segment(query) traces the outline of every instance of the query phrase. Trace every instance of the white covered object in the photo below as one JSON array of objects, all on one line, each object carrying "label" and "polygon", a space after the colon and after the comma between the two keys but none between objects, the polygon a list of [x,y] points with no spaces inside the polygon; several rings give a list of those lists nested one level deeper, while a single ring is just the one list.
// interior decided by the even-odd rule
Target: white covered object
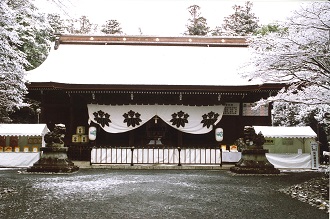
[{"label": "white covered object", "polygon": [[0,136],[44,136],[49,130],[46,124],[0,124]]},{"label": "white covered object", "polygon": [[264,136],[266,140],[265,144],[263,146],[264,149],[268,149],[270,153],[311,153],[311,143],[315,142],[316,134],[309,126],[301,127],[283,127],[279,126],[275,127],[269,126],[253,126],[256,132],[257,133],[261,132]]},{"label": "white covered object", "polygon": [[265,137],[278,138],[313,138],[317,137],[316,133],[308,126],[298,127],[291,127],[273,126],[253,126],[257,135],[260,131],[264,136]]},{"label": "white covered object", "polygon": [[[202,134],[207,133],[213,130],[213,125],[216,125],[220,120],[222,118],[224,107],[223,105],[209,106],[194,106],[172,105],[108,105],[88,104],[89,119],[95,123],[99,124],[106,132],[113,133],[120,133],[132,130],[141,126],[156,115],[169,125],[183,132],[195,134]],[[181,125],[174,122],[173,118],[173,114],[177,114],[182,111],[187,116],[187,121]],[[209,125],[202,123],[203,115],[207,115],[211,112],[218,114],[212,125]],[[125,119],[124,114],[128,115],[130,111],[135,113],[127,119],[132,119],[130,123]],[[101,113],[107,113],[109,119],[103,120],[101,119],[106,117],[101,115]],[[135,122],[134,119],[138,119]],[[176,117],[178,120],[179,116]],[[138,115],[134,114],[138,113]]]},{"label": "white covered object", "polygon": [[38,152],[34,153],[18,152],[20,153],[14,152],[8,153],[4,152],[2,153],[0,153],[0,167],[5,167],[9,168],[10,167],[14,167],[23,168],[33,166],[34,163],[38,161],[40,157],[40,153]]},{"label": "white covered object", "polygon": [[222,161],[225,162],[237,163],[241,158],[241,152],[235,152],[223,151],[222,154]]},{"label": "white covered object", "polygon": [[249,60],[250,55],[248,48],[240,47],[213,47],[191,46],[156,46],[134,45],[77,45],[61,44],[57,50],[52,49],[49,55],[43,64],[37,68],[27,72],[27,80],[31,82],[53,82],[73,84],[117,84],[130,85],[134,84],[141,85],[211,85],[220,86],[231,85],[233,86],[262,84],[261,81],[243,79],[238,72]]},{"label": "white covered object", "polygon": [[[0,124],[0,136],[17,136],[20,138],[18,139],[23,139],[23,141],[19,141],[19,145],[16,145],[22,147],[26,145],[28,143],[27,141],[28,137],[42,136],[41,137],[41,146],[45,148],[45,143],[44,138],[45,134],[49,132],[49,130],[46,124]],[[1,146],[7,146],[5,145],[0,145]]]},{"label": "white covered object", "polygon": [[266,156],[269,162],[274,165],[275,168],[294,168],[311,169],[311,155],[309,154],[278,154],[266,153]]}]

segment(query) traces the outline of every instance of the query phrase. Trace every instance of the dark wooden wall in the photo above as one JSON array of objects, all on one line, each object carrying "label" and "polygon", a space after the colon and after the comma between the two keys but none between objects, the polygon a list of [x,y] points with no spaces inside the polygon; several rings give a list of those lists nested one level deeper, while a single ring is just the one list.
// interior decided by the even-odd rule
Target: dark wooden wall
[{"label": "dark wooden wall", "polygon": [[[195,105],[211,105],[222,104],[228,102],[254,102],[258,100],[262,97],[266,98],[269,92],[250,92],[248,95],[230,94],[221,95],[220,101],[217,94],[182,94],[180,99],[179,93],[171,94],[144,93],[133,94],[133,96],[129,93],[95,93],[94,100],[92,93],[88,92],[75,93],[73,92],[67,92],[60,90],[32,90],[29,94],[30,98],[37,100],[41,102],[41,122],[47,124],[51,130],[53,124],[62,123],[67,126],[66,144],[71,145],[72,134],[75,134],[77,126],[85,126],[88,130],[88,117],[87,104],[91,103],[110,104],[172,104]],[[151,138],[148,132],[155,121],[152,120],[142,126],[130,132],[115,134],[107,133],[98,126],[97,139],[93,144],[117,146],[146,146]],[[233,144],[242,134],[244,126],[249,125],[271,125],[271,120],[270,116],[242,116],[242,106],[240,109],[240,115],[232,116],[228,115],[224,115],[219,123],[216,127],[220,127],[224,129],[224,140],[221,144]],[[162,138],[162,142],[167,145],[174,146],[207,147],[215,147],[220,144],[215,141],[214,130],[207,134],[197,135],[182,133],[169,126],[165,126],[166,128],[165,136]],[[159,120],[158,126],[166,124]]]}]

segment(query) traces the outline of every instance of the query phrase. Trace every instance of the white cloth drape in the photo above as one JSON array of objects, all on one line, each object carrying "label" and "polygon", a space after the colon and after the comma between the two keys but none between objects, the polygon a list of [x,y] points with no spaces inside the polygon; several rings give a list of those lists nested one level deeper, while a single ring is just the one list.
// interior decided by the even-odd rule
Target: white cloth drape
[{"label": "white cloth drape", "polygon": [[[139,127],[155,116],[157,116],[169,125],[183,132],[195,134],[202,134],[210,132],[217,123],[221,120],[224,109],[224,105],[206,106],[195,106],[173,105],[108,105],[88,104],[89,120],[100,125],[106,132],[113,133],[120,133],[129,131]],[[180,117],[180,112],[184,113],[184,116]],[[126,116],[127,120],[125,121],[124,113]],[[133,114],[128,115],[130,111]]]},{"label": "white cloth drape", "polygon": [[0,154],[0,167],[21,167],[29,167],[31,166],[40,159],[40,154],[39,152],[33,153],[35,152],[3,152],[1,153]]},{"label": "white cloth drape", "polygon": [[275,168],[301,168],[310,169],[312,161],[311,160],[311,155],[306,153],[302,154],[282,154],[276,153],[278,154],[272,153],[266,153],[266,156],[269,162],[274,165]]}]

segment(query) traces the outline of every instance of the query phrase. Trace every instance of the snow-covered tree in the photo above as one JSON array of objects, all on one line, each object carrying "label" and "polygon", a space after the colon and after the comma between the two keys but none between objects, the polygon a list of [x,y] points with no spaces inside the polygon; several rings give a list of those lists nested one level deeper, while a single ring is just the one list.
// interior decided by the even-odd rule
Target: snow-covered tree
[{"label": "snow-covered tree", "polygon": [[102,26],[101,32],[105,33],[106,34],[122,34],[123,32],[122,33],[122,28],[120,27],[120,23],[116,20],[107,20],[105,24],[103,25]]},{"label": "snow-covered tree", "polygon": [[16,21],[17,12],[8,6],[8,1],[0,1],[0,122],[2,123],[6,122],[10,122],[9,113],[18,107],[21,107],[23,104],[23,97],[26,92],[26,88],[24,78],[25,71],[24,66],[28,66],[28,62],[26,56],[23,52],[18,49],[22,44],[19,34],[17,30],[20,29],[20,25]]},{"label": "snow-covered tree", "polygon": [[60,15],[55,13],[51,14],[49,14],[47,15],[47,19],[50,25],[53,30],[53,34],[65,33],[65,23],[64,19],[62,19]]},{"label": "snow-covered tree", "polygon": [[224,18],[224,22],[222,26],[223,30],[225,31],[226,35],[241,36],[246,36],[251,35],[257,30],[259,26],[258,24],[259,20],[252,11],[253,3],[249,1],[247,1],[244,6],[237,5],[233,5],[234,13]]},{"label": "snow-covered tree", "polygon": [[92,28],[92,24],[88,18],[87,16],[81,16],[79,19],[80,26],[80,30],[79,33],[84,34],[90,33]]},{"label": "snow-covered tree", "polygon": [[25,84],[25,71],[36,67],[41,64],[48,54],[48,50],[51,36],[51,29],[44,15],[40,14],[37,9],[33,4],[31,0],[2,0],[0,3],[0,122],[9,122],[11,121],[10,117],[11,113],[20,108],[28,105],[24,103],[24,97],[27,91]]},{"label": "snow-covered tree", "polygon": [[[282,83],[287,85],[275,96],[270,97],[266,100],[259,101],[259,105],[268,102],[283,102],[295,104],[299,106],[300,116],[308,116],[308,112],[316,112],[315,117],[321,124],[324,119],[322,114],[330,111],[330,1],[324,2],[315,2],[303,5],[300,9],[294,12],[292,16],[285,23],[281,24],[280,28],[286,31],[279,31],[271,32],[263,36],[251,37],[250,42],[250,47],[253,53],[252,61],[253,71],[245,72],[243,75],[249,78],[259,78],[266,82],[271,82]],[[294,117],[299,119],[299,116]]]},{"label": "snow-covered tree", "polygon": [[311,126],[318,135],[318,140],[321,144],[320,145],[320,150],[328,150],[328,146],[327,142],[329,141],[326,136],[330,134],[330,118],[329,107],[319,107],[315,105],[309,105],[292,103],[284,102],[273,102],[273,126]]},{"label": "snow-covered tree", "polygon": [[310,125],[314,122],[318,120],[320,124],[325,124],[325,122],[321,117],[326,113],[323,108],[319,108],[312,105],[313,106],[308,106],[304,104],[297,104],[285,102],[275,102],[273,105],[273,110],[274,114],[273,121],[273,125],[278,126],[303,126]]},{"label": "snow-covered tree", "polygon": [[87,16],[83,15],[78,19],[66,19],[65,22],[64,26],[65,30],[66,33],[77,34],[88,34],[94,32],[97,27],[96,25],[91,22]]},{"label": "snow-covered tree", "polygon": [[254,32],[254,35],[262,35],[262,36],[275,32],[279,33],[283,32],[281,33],[285,33],[287,32],[287,28],[282,28],[277,24],[269,24],[267,25],[263,25]]},{"label": "snow-covered tree", "polygon": [[223,27],[217,26],[216,25],[215,29],[214,29],[210,31],[212,36],[221,36],[226,35],[226,34],[222,28]]},{"label": "snow-covered tree", "polygon": [[207,19],[201,16],[200,8],[201,7],[197,5],[193,5],[189,7],[188,6],[188,11],[192,18],[188,19],[188,23],[189,22],[186,26],[187,28],[187,32],[186,30],[185,35],[196,35],[203,36],[208,34],[209,32],[209,28],[207,24]]},{"label": "snow-covered tree", "polygon": [[25,66],[25,69],[28,70],[38,67],[46,58],[48,54],[50,45],[50,40],[52,36],[52,30],[47,20],[45,15],[38,12],[38,10],[30,0],[8,0],[8,5],[15,13],[15,20],[18,25],[16,30],[22,43],[18,48],[25,53],[29,64]]}]

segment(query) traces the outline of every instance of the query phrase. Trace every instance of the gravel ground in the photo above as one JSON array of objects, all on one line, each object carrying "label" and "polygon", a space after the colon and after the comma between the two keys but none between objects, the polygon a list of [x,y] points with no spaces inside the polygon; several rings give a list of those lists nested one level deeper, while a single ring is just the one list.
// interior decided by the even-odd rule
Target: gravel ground
[{"label": "gravel ground", "polygon": [[303,202],[305,202],[322,210],[324,210],[329,213],[329,176],[324,174],[320,176],[315,178],[313,178],[305,182],[281,189],[279,191],[289,195],[293,198]]},{"label": "gravel ground", "polygon": [[[20,174],[15,170],[0,170],[0,218],[10,219],[59,218],[75,219],[90,218],[96,219],[109,218],[187,218],[191,219],[198,218],[230,218],[278,219],[330,218],[327,209],[321,206],[323,202],[329,203],[328,199],[315,196],[316,193],[326,195],[321,188],[326,184],[322,173],[313,171],[307,172],[286,172],[279,175],[266,176],[236,175],[224,170],[131,170],[81,169],[77,173],[68,175],[42,174]],[[320,201],[310,202],[311,198],[306,198],[303,202],[290,196],[294,193],[299,194],[293,197],[307,196],[312,196]]]}]

